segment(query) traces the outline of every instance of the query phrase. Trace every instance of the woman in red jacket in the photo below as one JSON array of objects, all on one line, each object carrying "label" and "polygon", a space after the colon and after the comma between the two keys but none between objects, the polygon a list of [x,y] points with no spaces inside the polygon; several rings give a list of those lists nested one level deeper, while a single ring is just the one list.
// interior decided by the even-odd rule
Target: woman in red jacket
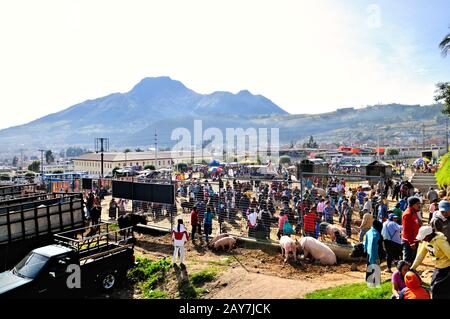
[{"label": "woman in red jacket", "polygon": [[185,253],[184,244],[189,240],[189,236],[188,232],[183,223],[183,219],[178,219],[178,224],[172,231],[172,240],[174,247],[173,261],[172,259],[173,264],[175,264],[179,254],[180,260],[180,265],[184,267]]}]

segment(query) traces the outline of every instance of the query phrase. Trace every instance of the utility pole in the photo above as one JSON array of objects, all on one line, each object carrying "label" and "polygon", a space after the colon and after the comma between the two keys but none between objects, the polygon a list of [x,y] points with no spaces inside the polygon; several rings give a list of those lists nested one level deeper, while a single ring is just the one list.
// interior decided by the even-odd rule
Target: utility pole
[{"label": "utility pole", "polygon": [[24,163],[23,162],[23,149],[20,149],[21,155],[21,169],[23,170]]},{"label": "utility pole", "polygon": [[44,156],[44,152],[46,152],[46,150],[40,149],[39,152],[41,152],[41,164],[40,162],[41,166],[40,164],[41,168],[41,175],[42,183],[44,179],[43,178],[43,174],[44,168],[43,170]]},{"label": "utility pole", "polygon": [[157,165],[158,161],[158,151],[157,144],[158,146],[157,137],[157,132],[155,127],[154,143],[155,147],[155,169],[158,169]]},{"label": "utility pole", "polygon": [[104,152],[107,152],[109,149],[109,138],[96,138],[95,141],[95,147],[96,153],[100,153],[101,157],[101,171],[100,178],[103,178],[104,176]]},{"label": "utility pole", "polygon": [[380,137],[378,134],[377,139],[377,159],[381,158],[380,157],[379,151],[380,147]]},{"label": "utility pole", "polygon": [[426,124],[422,123],[422,138],[423,142],[422,149],[424,152],[425,148],[425,125]]}]

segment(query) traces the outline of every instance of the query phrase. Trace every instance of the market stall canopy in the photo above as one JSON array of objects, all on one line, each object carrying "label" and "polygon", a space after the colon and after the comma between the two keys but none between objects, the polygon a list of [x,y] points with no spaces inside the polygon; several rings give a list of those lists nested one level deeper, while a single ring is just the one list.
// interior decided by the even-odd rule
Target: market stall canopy
[{"label": "market stall canopy", "polygon": [[413,165],[423,165],[425,163],[429,163],[430,161],[429,159],[425,157],[423,157],[416,159],[413,163]]},{"label": "market stall canopy", "polygon": [[213,160],[207,165],[211,167],[216,167],[220,166],[220,165],[219,161],[215,160]]},{"label": "market stall canopy", "polygon": [[211,167],[207,170],[210,172],[215,172],[220,173],[222,172],[222,168],[220,167]]}]

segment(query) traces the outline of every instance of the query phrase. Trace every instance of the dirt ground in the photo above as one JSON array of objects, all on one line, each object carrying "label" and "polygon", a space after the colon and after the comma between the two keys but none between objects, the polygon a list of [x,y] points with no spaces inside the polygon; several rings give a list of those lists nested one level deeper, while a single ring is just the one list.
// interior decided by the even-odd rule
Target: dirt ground
[{"label": "dirt ground", "polygon": [[[259,249],[238,248],[231,252],[214,252],[200,245],[189,243],[187,247],[186,262],[187,275],[212,267],[219,270],[219,274],[214,281],[205,286],[207,293],[202,298],[219,298],[223,299],[244,298],[256,299],[275,298],[289,299],[296,298],[303,298],[306,293],[319,289],[357,282],[363,282],[365,265],[361,263],[358,267],[358,271],[350,271],[351,264],[342,264],[334,266],[313,265],[308,261],[295,262],[291,259],[287,264],[283,266],[283,260],[280,253],[267,252]],[[153,237],[148,235],[138,235],[138,243],[135,249],[136,255],[154,259],[164,258],[172,255],[172,248],[170,236]],[[169,280],[168,286],[163,288],[176,295],[176,285]],[[129,298],[132,294],[128,293],[116,297]],[[174,276],[172,270],[168,275],[169,279]],[[132,298],[140,298],[134,292]]]},{"label": "dirt ground", "polygon": [[[293,299],[304,298],[307,293],[320,289],[324,289],[346,284],[364,282],[366,266],[364,262],[358,263],[356,271],[351,271],[351,264],[345,263],[333,266],[325,266],[313,264],[308,260],[302,260],[296,263],[291,259],[284,266],[281,253],[259,249],[250,249],[239,247],[231,252],[213,252],[199,241],[195,245],[189,242],[186,251],[186,268],[185,277],[189,278],[191,274],[208,269],[214,269],[219,272],[213,282],[207,283],[204,287],[205,293],[201,298],[210,299],[234,299],[238,298],[251,299]],[[170,235],[156,236],[137,234],[136,256],[146,257],[155,260],[167,257],[171,258],[173,250]],[[168,273],[164,284],[159,288],[166,292],[170,298],[178,298],[178,283],[187,278],[183,278],[172,268]],[[137,299],[143,298],[138,291],[129,286],[124,288],[116,290],[111,296],[102,296],[106,298]],[[420,268],[424,282],[430,283],[432,271],[430,259],[425,260],[426,265]],[[382,280],[390,279],[390,274],[383,271]],[[386,268],[383,262],[382,270]]]},{"label": "dirt ground", "polygon": [[[302,260],[296,263],[291,261],[284,265],[280,252],[266,251],[259,249],[248,249],[240,247],[229,253],[217,253],[210,250],[202,243],[198,241],[195,246],[190,241],[187,245],[186,262],[186,275],[214,267],[219,272],[214,281],[204,286],[206,293],[202,298],[221,298],[225,299],[246,298],[252,299],[277,298],[289,299],[294,298],[302,298],[308,293],[319,289],[323,289],[351,283],[364,283],[366,266],[364,262],[357,264],[357,271],[351,271],[351,264],[341,264],[334,266],[324,266],[312,264],[308,261]],[[170,236],[155,236],[136,234],[138,240],[135,249],[136,255],[154,259],[158,259],[172,256],[173,249]],[[162,288],[174,299],[177,294],[177,282],[181,278],[172,268],[167,275],[167,280]],[[432,264],[428,255],[425,264],[419,268],[424,282],[431,283]],[[116,298],[140,298],[138,292],[130,288],[119,290],[109,297]],[[107,197],[103,202],[102,219],[108,220],[108,204],[111,197]],[[151,224],[170,228],[169,220],[165,219],[159,222],[151,221]],[[383,272],[386,268],[385,261],[382,265],[382,280],[390,279],[391,274]],[[181,207],[178,212],[184,217],[189,230],[189,215],[181,213]],[[351,242],[357,242],[358,234],[353,232]],[[428,217],[427,205],[424,205],[424,220]],[[359,218],[358,213],[354,211],[355,219]],[[389,206],[393,207],[395,203],[391,201]]]}]

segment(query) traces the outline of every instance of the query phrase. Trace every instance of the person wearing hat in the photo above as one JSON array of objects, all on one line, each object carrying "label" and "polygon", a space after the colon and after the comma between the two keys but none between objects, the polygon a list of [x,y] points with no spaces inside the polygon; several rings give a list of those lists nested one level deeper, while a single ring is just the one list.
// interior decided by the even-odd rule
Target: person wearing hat
[{"label": "person wearing hat", "polygon": [[421,205],[420,199],[416,197],[410,197],[408,200],[408,207],[402,215],[402,234],[403,260],[412,263],[416,257],[417,251],[417,242],[416,238],[418,234],[421,225],[419,220],[418,213],[420,211]]},{"label": "person wearing hat", "polygon": [[412,271],[408,271],[405,276],[405,283],[406,287],[400,291],[398,299],[406,299],[404,300],[419,299],[428,300],[430,299],[430,295],[428,290],[422,286],[422,281],[420,277],[416,272]]},{"label": "person wearing hat", "polygon": [[434,230],[443,233],[446,237],[450,244],[450,229],[449,224],[450,206],[450,202],[446,200],[441,200],[438,206],[438,211],[433,214],[433,218],[431,219],[430,224],[433,228]]},{"label": "person wearing hat", "polygon": [[403,212],[400,207],[400,203],[397,203],[392,211],[392,213],[396,215],[397,217],[397,222],[400,226],[402,223],[402,216]]},{"label": "person wearing hat", "polygon": [[418,241],[422,242],[419,248],[417,256],[411,268],[411,269],[416,270],[422,263],[428,251],[435,266],[435,269],[432,276],[431,287],[432,295],[433,299],[450,299],[450,245],[448,242],[446,237],[440,232],[435,232],[430,225],[420,227],[418,234],[416,238]]},{"label": "person wearing hat", "polygon": [[402,252],[402,248],[401,233],[402,228],[397,222],[398,217],[391,211],[389,213],[388,220],[383,223],[383,227],[381,233],[383,237],[384,241],[384,246],[386,251],[387,259],[387,272],[391,273],[392,262],[396,263],[395,262],[401,259]]}]

